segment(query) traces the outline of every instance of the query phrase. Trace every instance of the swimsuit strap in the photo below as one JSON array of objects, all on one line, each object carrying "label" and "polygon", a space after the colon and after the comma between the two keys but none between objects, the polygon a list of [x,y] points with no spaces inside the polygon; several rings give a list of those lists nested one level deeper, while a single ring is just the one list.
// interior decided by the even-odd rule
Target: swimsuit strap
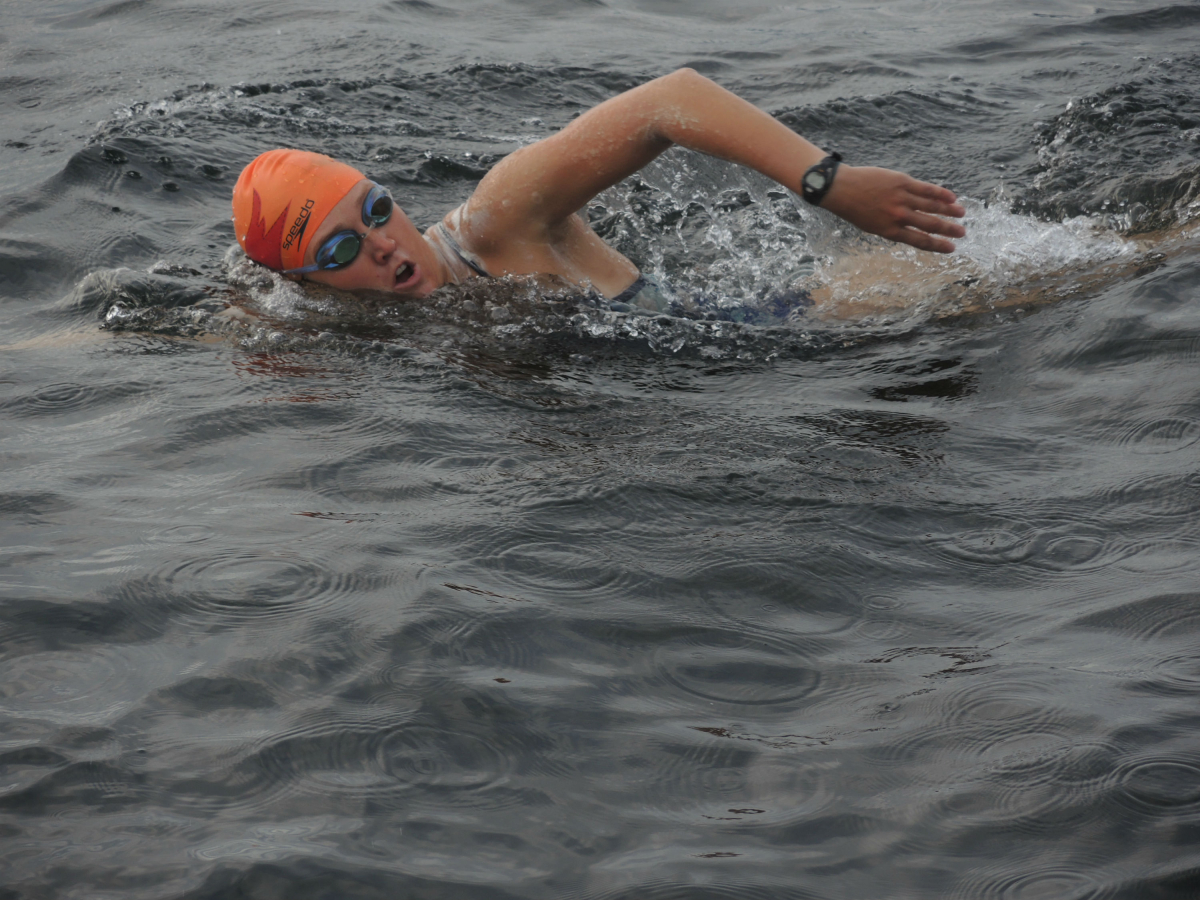
[{"label": "swimsuit strap", "polygon": [[639,273],[638,278],[629,286],[614,297],[609,299],[609,303],[631,303],[637,295],[648,283],[647,279],[643,274]]},{"label": "swimsuit strap", "polygon": [[441,221],[433,226],[438,235],[466,266],[478,276],[486,278],[492,277],[472,254],[467,254]]},{"label": "swimsuit strap", "polygon": [[[492,277],[474,255],[466,252],[443,222],[438,222],[430,230],[436,233],[437,239],[453,252],[462,263],[478,276],[486,278]],[[666,304],[665,298],[657,296],[659,285],[652,279],[639,272],[637,279],[617,295],[606,302],[614,304],[631,304],[638,295],[649,286],[656,290],[647,293],[656,293],[654,305],[661,310]]]}]

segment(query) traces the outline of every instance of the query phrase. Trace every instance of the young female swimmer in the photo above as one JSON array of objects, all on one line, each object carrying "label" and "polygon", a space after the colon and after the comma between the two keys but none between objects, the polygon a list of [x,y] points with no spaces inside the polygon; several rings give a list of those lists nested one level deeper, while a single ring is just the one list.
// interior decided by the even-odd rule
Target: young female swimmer
[{"label": "young female swimmer", "polygon": [[274,270],[348,290],[375,289],[419,299],[441,286],[480,276],[552,274],[613,299],[632,303],[645,282],[634,263],[602,241],[578,213],[595,195],[641,169],[674,143],[753,168],[866,231],[925,250],[948,253],[965,230],[947,217],[961,218],[965,211],[951,191],[884,168],[844,166],[767,114],[690,69],[680,69],[601,103],[554,135],[512,153],[488,171],[468,201],[423,234],[393,204],[388,192],[351,167],[319,154],[279,149],[262,154],[244,169],[233,191],[234,222],[238,241],[249,257]]}]

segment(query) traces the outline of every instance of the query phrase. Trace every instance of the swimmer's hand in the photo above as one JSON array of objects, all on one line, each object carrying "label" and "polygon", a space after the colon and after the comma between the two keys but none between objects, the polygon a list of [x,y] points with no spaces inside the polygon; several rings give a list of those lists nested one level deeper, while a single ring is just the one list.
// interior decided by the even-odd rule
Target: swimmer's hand
[{"label": "swimmer's hand", "polygon": [[874,167],[855,167],[842,164],[838,169],[832,185],[821,206],[864,231],[925,250],[944,253],[954,252],[955,244],[938,236],[961,239],[966,233],[962,225],[943,217],[963,218],[965,211],[951,190],[920,181],[900,172]]}]

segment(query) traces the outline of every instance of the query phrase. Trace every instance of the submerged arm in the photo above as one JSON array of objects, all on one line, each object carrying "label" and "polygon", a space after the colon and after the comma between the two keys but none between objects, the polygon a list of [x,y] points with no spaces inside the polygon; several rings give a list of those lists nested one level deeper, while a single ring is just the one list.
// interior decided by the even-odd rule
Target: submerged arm
[{"label": "submerged arm", "polygon": [[[641,169],[674,143],[749,167],[798,192],[804,172],[827,154],[756,107],[689,69],[681,69],[603,102],[554,135],[510,155],[488,173],[471,199],[472,215],[482,214],[482,231],[538,241],[552,241],[555,230],[597,194]],[[960,237],[965,233],[959,224],[940,217],[965,215],[953,192],[888,169],[842,165],[821,205],[863,230],[924,249],[950,253],[954,244],[937,236]],[[486,241],[478,226],[470,228]]]}]

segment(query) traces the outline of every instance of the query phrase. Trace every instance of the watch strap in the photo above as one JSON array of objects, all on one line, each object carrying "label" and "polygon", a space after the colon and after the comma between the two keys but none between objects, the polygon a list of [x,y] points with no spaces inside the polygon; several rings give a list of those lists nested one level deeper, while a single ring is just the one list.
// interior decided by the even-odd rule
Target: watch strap
[{"label": "watch strap", "polygon": [[815,206],[820,206],[822,202],[832,185],[839,165],[843,158],[839,152],[832,152],[819,162],[808,168],[801,180],[801,194],[804,200]]}]

